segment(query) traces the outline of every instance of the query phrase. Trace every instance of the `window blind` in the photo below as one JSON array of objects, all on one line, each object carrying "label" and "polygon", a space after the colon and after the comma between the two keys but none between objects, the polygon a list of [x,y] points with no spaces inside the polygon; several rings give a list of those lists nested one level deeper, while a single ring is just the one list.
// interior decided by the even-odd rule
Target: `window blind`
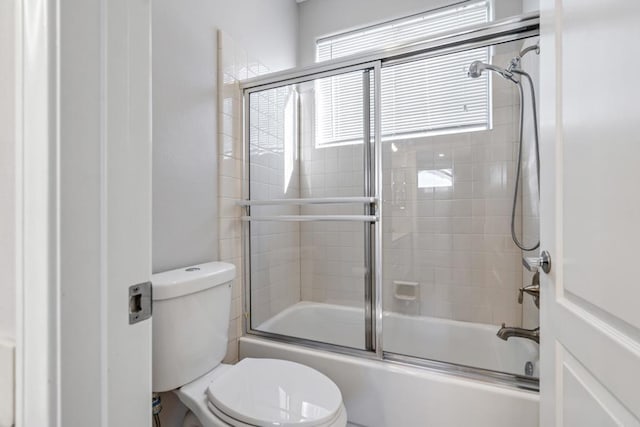
[{"label": "window blind", "polygon": [[[446,133],[476,129],[485,129],[489,127],[489,82],[486,73],[480,78],[472,79],[467,76],[468,65],[476,60],[488,62],[488,48],[482,48],[385,67],[381,73],[382,135],[387,139],[412,137],[437,133]],[[317,60],[322,61],[374,50],[404,46],[424,40],[436,34],[487,22],[489,15],[489,5],[486,0],[462,6],[423,14],[319,40],[317,44]],[[362,138],[363,104],[362,72],[346,74],[316,81],[317,108],[316,113],[316,141],[318,145],[329,145],[360,142]]]}]

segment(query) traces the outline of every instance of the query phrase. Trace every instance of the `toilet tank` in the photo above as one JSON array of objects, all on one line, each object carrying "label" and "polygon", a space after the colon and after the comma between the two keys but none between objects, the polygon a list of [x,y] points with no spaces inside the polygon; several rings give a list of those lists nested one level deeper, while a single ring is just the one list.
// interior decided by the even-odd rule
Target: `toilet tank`
[{"label": "toilet tank", "polygon": [[232,290],[232,282],[235,277],[235,265],[219,262],[211,262],[152,275],[153,293],[153,312],[152,316],[153,344],[152,350],[153,368],[153,391],[160,392],[178,388],[205,374],[220,364],[226,354]]}]

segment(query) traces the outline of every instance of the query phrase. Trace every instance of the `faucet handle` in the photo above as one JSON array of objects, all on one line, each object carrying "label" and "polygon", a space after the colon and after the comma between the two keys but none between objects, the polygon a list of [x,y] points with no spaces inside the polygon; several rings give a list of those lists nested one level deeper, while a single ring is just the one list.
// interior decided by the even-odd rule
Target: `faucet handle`
[{"label": "faucet handle", "polygon": [[519,305],[523,303],[523,294],[526,293],[534,297],[535,298],[539,298],[540,292],[540,287],[539,283],[536,283],[523,287],[519,289],[518,301]]},{"label": "faucet handle", "polygon": [[544,273],[549,273],[551,268],[551,257],[547,251],[542,251],[539,257],[523,257],[522,262],[523,266],[528,270],[532,272],[537,272],[540,268]]}]

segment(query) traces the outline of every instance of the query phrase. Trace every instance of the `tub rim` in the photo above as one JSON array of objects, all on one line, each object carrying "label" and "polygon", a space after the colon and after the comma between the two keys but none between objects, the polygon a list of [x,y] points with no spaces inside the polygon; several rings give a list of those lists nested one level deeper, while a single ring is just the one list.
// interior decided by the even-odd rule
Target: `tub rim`
[{"label": "tub rim", "polygon": [[[382,350],[380,357],[378,352],[350,347],[304,338],[296,337],[253,329],[249,329],[248,321],[244,336],[258,337],[266,341],[270,340],[282,343],[314,350],[387,363],[392,363],[398,366],[415,367],[437,373],[451,375],[461,378],[470,379],[486,383],[515,389],[539,392],[540,388],[539,378],[455,363],[424,358],[396,353]],[[303,304],[310,307],[317,305],[334,305],[322,303],[305,301]],[[362,310],[357,307],[335,305],[341,309],[348,310]],[[437,319],[456,324],[465,322],[450,319]],[[286,309],[264,322],[270,322],[288,309]],[[405,316],[401,313],[388,312],[398,316]],[[303,309],[295,305],[288,308]],[[479,326],[486,326],[484,323]]]},{"label": "tub rim", "polygon": [[493,386],[509,390],[523,391],[538,394],[540,390],[539,379],[536,378],[450,363],[431,360],[385,352],[381,360],[375,352],[373,352],[310,340],[295,338],[278,334],[254,331],[240,337],[238,345],[243,341],[250,342],[254,340],[267,344],[277,344],[291,346],[296,350],[317,351],[326,357],[339,356],[345,356],[366,362],[374,362],[387,365],[391,368],[405,369],[409,368],[422,370],[426,373],[439,375],[460,380],[469,380],[479,385]]}]

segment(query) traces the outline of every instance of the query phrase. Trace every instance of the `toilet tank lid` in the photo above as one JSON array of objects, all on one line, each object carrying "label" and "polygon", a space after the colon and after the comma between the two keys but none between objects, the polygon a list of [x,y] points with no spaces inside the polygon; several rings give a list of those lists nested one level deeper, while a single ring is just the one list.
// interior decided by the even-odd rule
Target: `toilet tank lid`
[{"label": "toilet tank lid", "polygon": [[210,262],[154,274],[152,275],[153,293],[153,300],[163,300],[182,296],[198,292],[220,285],[230,282],[235,278],[235,265],[222,262]]}]

